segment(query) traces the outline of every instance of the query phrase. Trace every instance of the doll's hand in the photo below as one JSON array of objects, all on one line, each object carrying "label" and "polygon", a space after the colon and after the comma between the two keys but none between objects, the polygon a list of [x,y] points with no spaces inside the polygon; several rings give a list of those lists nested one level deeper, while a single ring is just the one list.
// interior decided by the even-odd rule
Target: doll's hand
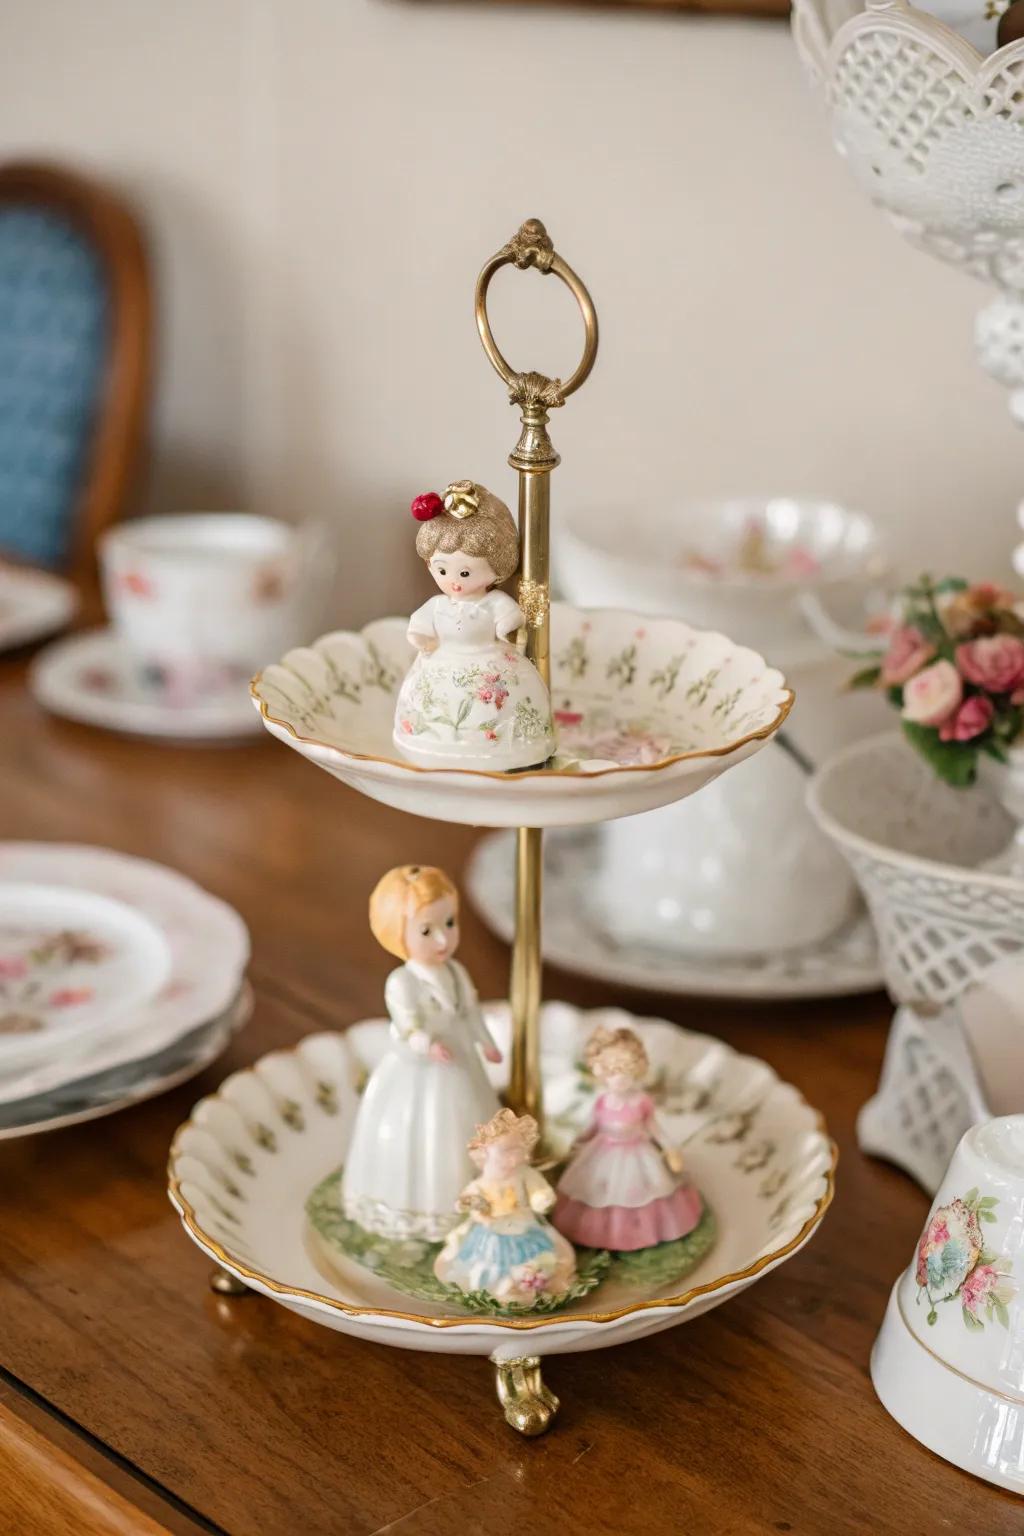
[{"label": "doll's hand", "polygon": [[501,1063],[503,1059],[501,1051],[496,1046],[488,1046],[484,1048],[483,1054],[486,1060],[493,1064],[497,1064]]},{"label": "doll's hand", "polygon": [[423,634],[410,630],[406,636],[410,643],[421,652],[429,653],[437,649],[438,641],[436,637]]},{"label": "doll's hand", "polygon": [[676,1148],[665,1148],[664,1155],[665,1162],[670,1172],[677,1175],[683,1172],[684,1164],[684,1160],[681,1153]]},{"label": "doll's hand", "polygon": [[441,1041],[435,1041],[431,1043],[428,1054],[431,1060],[443,1063],[448,1063],[452,1061],[453,1057],[452,1051]]}]

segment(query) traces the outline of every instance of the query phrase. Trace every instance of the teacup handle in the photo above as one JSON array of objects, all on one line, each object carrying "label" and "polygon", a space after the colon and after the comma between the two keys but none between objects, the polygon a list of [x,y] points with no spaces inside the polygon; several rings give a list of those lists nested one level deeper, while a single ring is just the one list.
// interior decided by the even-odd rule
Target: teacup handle
[{"label": "teacup handle", "polygon": [[820,596],[813,592],[802,592],[797,599],[797,605],[803,617],[816,637],[834,651],[855,657],[867,657],[877,655],[880,649],[879,637],[868,632],[851,629],[835,620],[827,610]]},{"label": "teacup handle", "polygon": [[315,610],[315,625],[316,633],[327,621],[328,599],[336,578],[338,563],[338,544],[334,528],[326,519],[318,518],[299,523],[296,530],[299,536],[299,553],[300,587],[304,602],[310,610]]}]

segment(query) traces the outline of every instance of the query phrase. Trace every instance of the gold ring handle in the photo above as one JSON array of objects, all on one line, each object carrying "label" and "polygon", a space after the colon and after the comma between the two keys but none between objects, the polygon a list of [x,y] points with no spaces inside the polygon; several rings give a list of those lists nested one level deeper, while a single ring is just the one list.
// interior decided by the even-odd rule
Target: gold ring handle
[{"label": "gold ring handle", "polygon": [[[477,280],[475,299],[476,322],[484,349],[493,367],[507,385],[514,401],[521,396],[525,386],[546,406],[559,406],[585,382],[593,367],[598,347],[598,322],[593,303],[586,286],[570,266],[557,254],[542,222],[536,218],[525,221],[514,237],[485,264]],[[511,367],[496,344],[487,314],[486,301],[489,285],[495,273],[505,265],[514,265],[523,271],[533,266],[543,274],[553,273],[569,288],[576,300],[582,315],[585,335],[583,356],[575,371],[565,383],[534,373],[520,374]]]}]

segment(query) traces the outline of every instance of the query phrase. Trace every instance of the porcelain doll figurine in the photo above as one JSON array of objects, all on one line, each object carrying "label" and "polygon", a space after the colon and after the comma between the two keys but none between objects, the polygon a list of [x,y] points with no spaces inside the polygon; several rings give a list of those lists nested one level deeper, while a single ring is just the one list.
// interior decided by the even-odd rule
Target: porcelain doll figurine
[{"label": "porcelain doll figurine", "polygon": [[511,595],[493,588],[513,575],[520,559],[516,524],[507,506],[481,485],[464,480],[448,486],[443,498],[433,493],[415,498],[411,513],[421,523],[415,545],[440,590],[411,616],[407,638],[419,652],[402,685],[396,707],[394,741],[403,755],[421,766],[509,771],[542,764],[555,750],[549,693],[535,666],[516,648],[515,635],[525,615]]},{"label": "porcelain doll figurine", "polygon": [[434,1265],[437,1278],[466,1292],[486,1292],[498,1302],[530,1307],[543,1296],[563,1296],[575,1278],[575,1257],[572,1247],[544,1218],[555,1202],[555,1193],[541,1173],[530,1166],[530,1157],[539,1135],[537,1123],[530,1115],[518,1116],[507,1107],[476,1129],[468,1150],[481,1172],[460,1194],[456,1205],[465,1218],[450,1234]]},{"label": "porcelain doll figurine", "polygon": [[453,958],[460,939],[458,892],[443,870],[410,864],[392,869],[380,880],[369,900],[370,927],[381,946],[404,962],[386,980],[385,1000],[391,1023],[392,1045],[372,1072],[360,1105],[342,1177],[341,1201],[344,1214],[365,1229],[389,1238],[442,1239],[456,1222],[456,1201],[473,1170],[465,1147],[477,1124],[497,1112],[498,1099],[488,1080],[480,1056],[497,1063],[502,1057],[484,1022],[474,987],[464,967]]},{"label": "porcelain doll figurine", "polygon": [[576,1245],[619,1251],[634,1251],[687,1236],[698,1224],[703,1210],[702,1197],[683,1172],[682,1159],[655,1117],[653,1100],[642,1086],[648,1071],[648,1058],[640,1038],[626,1027],[611,1031],[599,1027],[587,1042],[586,1061],[602,1090],[595,1102],[590,1126],[578,1140],[558,1186],[557,1202],[551,1220]]}]

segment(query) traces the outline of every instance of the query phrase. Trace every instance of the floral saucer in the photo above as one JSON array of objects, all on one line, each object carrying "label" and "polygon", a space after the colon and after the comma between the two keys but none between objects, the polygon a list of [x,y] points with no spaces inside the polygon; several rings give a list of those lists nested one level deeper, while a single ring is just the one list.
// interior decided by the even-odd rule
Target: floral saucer
[{"label": "floral saucer", "polygon": [[[443,1300],[413,1300],[363,1264],[334,1255],[328,1264],[310,1234],[306,1199],[344,1160],[360,1093],[389,1039],[385,1021],[360,1022],[344,1032],[312,1035],[292,1049],[276,1051],[226,1080],[216,1094],[201,1101],[174,1139],[169,1162],[169,1194],[190,1237],[235,1280],[315,1322],[380,1343],[431,1351],[488,1355],[496,1362],[503,1402],[509,1388],[507,1372],[538,1368],[538,1356],[618,1344],[689,1320],[741,1291],[802,1247],[814,1233],[832,1198],[835,1151],[818,1114],[764,1063],[738,1054],[721,1042],[658,1020],[638,1020],[615,1008],[584,1012],[566,1004],[548,1003],[541,1020],[548,1139],[555,1153],[564,1152],[588,1119],[596,1087],[579,1063],[583,1044],[597,1025],[634,1027],[646,1045],[653,1069],[649,1087],[720,1227],[713,1245],[687,1277],[685,1291],[663,1274],[612,1275],[561,1310],[544,1316],[485,1316]],[[539,1382],[515,1387],[523,1418],[506,1414],[525,1433],[537,1433],[554,1411]],[[499,1003],[486,1010],[497,1040],[509,1042],[509,1008]]]},{"label": "floral saucer", "polygon": [[78,606],[78,595],[73,584],[48,572],[0,562],[0,652],[10,650],[39,640],[65,627],[72,619]]},{"label": "floral saucer", "polygon": [[[398,759],[391,735],[399,687],[413,660],[405,618],[382,619],[360,631],[333,633],[267,667],[252,683],[253,698],[268,730],[303,755],[370,796],[415,814],[476,826],[547,826],[599,821],[654,808],[688,796],[729,767],[754,754],[783,723],[794,698],[781,675],[754,652],[714,632],[698,631],[678,620],[645,618],[618,611],[578,610],[560,602],[552,606],[551,695],[559,749],[544,767],[512,773],[468,768],[428,768]],[[466,689],[488,684],[467,672]]]},{"label": "floral saucer", "polygon": [[[567,829],[550,834],[545,843],[543,945],[545,961],[561,969],[613,984],[669,995],[695,995],[768,1000],[842,996],[878,990],[884,984],[874,927],[865,911],[825,941],[799,949],[737,957],[709,956],[706,960],[672,951],[664,945],[620,943],[593,919],[579,893],[592,887],[600,866],[601,849],[591,829]],[[514,866],[511,834],[502,832],[483,837],[471,853],[464,877],[466,894],[487,925],[505,942],[511,942],[513,931]]]},{"label": "floral saucer", "polygon": [[227,1012],[197,1027],[161,1050],[99,1073],[92,1073],[51,1092],[0,1105],[0,1142],[60,1129],[101,1118],[157,1096],[193,1078],[218,1057],[249,1018],[252,1010],[252,990],[246,982]]},{"label": "floral saucer", "polygon": [[185,741],[223,741],[258,734],[247,692],[247,679],[242,675],[228,679],[196,701],[180,702],[144,680],[134,659],[113,630],[106,629],[73,635],[52,644],[35,659],[29,675],[30,688],[38,701],[52,713],[75,721],[128,734]]},{"label": "floral saucer", "polygon": [[16,1102],[164,1049],[192,1030],[227,1011],[240,989],[249,954],[248,930],[235,911],[172,869],[110,850],[67,844],[0,842],[0,1105]]}]

